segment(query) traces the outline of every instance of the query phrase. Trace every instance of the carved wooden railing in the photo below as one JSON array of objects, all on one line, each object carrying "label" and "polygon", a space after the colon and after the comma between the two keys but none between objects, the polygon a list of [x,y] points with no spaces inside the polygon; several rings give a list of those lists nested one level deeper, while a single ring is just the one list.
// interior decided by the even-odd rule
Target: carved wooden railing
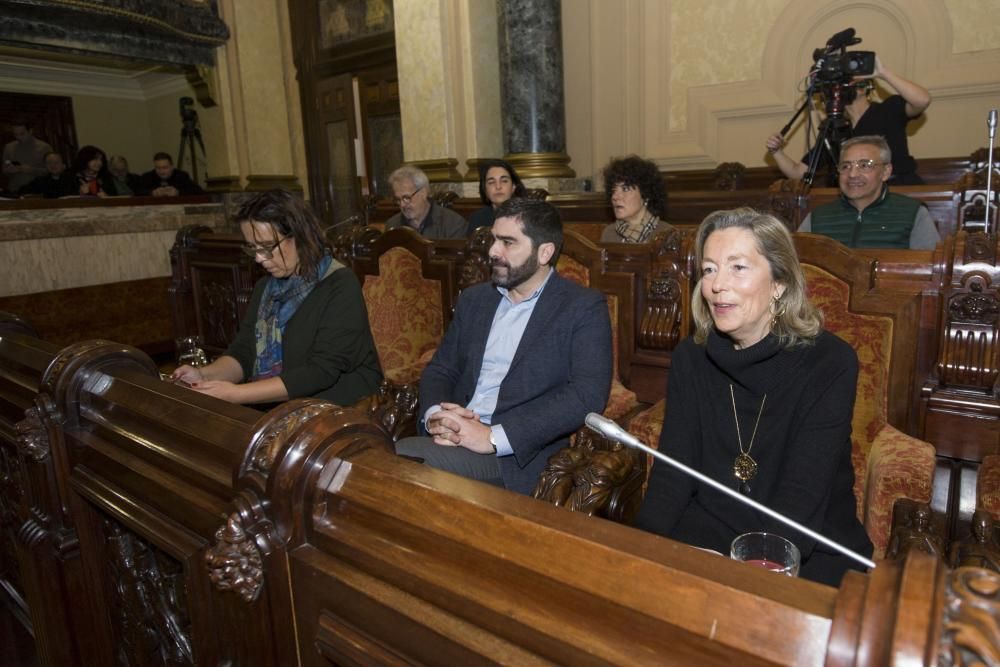
[{"label": "carved wooden railing", "polygon": [[1000,647],[996,623],[1000,575],[976,568],[946,569],[942,560],[914,551],[904,564],[884,563],[869,575],[849,573],[838,590],[774,574],[616,524],[600,521],[392,456],[387,436],[360,413],[310,399],[292,401],[264,415],[158,381],[151,361],[135,350],[98,340],[55,351],[29,336],[7,333],[0,340],[0,426],[17,472],[2,496],[16,516],[4,521],[3,534],[13,536],[23,598],[31,614],[41,664],[441,664],[510,663],[880,665],[902,660],[915,665],[994,663]]}]

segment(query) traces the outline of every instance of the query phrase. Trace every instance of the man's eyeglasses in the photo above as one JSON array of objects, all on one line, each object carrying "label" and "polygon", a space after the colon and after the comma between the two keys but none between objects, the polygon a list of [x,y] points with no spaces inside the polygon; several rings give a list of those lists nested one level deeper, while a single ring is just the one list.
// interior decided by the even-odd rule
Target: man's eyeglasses
[{"label": "man's eyeglasses", "polygon": [[250,257],[255,259],[259,254],[265,260],[274,258],[273,257],[274,250],[285,240],[290,237],[284,237],[269,245],[263,245],[245,244],[241,246],[243,251]]},{"label": "man's eyeglasses", "polygon": [[416,188],[413,193],[399,197],[393,199],[393,200],[397,206],[409,205],[416,194],[420,192],[423,188],[423,186]]},{"label": "man's eyeglasses", "polygon": [[851,171],[853,167],[857,167],[859,171],[867,173],[867,172],[871,172],[877,167],[885,165],[886,163],[877,161],[872,159],[858,159],[860,160],[848,161],[842,161],[837,166],[838,172],[843,173],[847,173]]}]

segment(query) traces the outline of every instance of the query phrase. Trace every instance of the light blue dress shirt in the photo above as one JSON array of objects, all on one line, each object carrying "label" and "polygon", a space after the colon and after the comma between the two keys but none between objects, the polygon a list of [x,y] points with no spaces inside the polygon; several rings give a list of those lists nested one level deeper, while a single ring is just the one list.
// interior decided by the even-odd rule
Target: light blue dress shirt
[{"label": "light blue dress shirt", "polygon": [[[491,424],[493,414],[496,408],[500,386],[507,374],[522,337],[539,298],[553,272],[551,268],[542,284],[527,298],[518,303],[511,301],[508,288],[496,287],[503,297],[496,310],[487,341],[482,365],[473,396],[466,407],[476,413],[482,423]],[[501,425],[491,426],[498,456],[512,455],[513,450]],[[424,416],[425,420],[441,409],[440,405],[434,405],[427,409]]]}]

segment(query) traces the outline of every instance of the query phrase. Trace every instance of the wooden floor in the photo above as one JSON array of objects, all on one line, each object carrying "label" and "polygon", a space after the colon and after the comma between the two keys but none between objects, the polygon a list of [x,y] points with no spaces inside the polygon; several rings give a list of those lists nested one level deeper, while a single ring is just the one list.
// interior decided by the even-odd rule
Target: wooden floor
[{"label": "wooden floor", "polygon": [[0,664],[4,667],[37,667],[38,663],[32,637],[5,604],[0,601]]}]

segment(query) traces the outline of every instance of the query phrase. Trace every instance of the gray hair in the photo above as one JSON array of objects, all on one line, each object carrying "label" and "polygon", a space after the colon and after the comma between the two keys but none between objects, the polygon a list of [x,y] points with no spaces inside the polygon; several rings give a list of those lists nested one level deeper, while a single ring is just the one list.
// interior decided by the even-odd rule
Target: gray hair
[{"label": "gray hair", "polygon": [[891,164],[891,150],[885,138],[879,135],[865,135],[854,137],[845,141],[841,145],[840,154],[843,155],[849,147],[856,145],[870,145],[878,148],[880,161],[886,164]]},{"label": "gray hair", "polygon": [[[700,225],[695,236],[696,270],[700,276],[706,241],[713,232],[730,228],[745,229],[755,238],[758,250],[769,264],[772,280],[786,287],[783,293],[772,305],[774,320],[771,332],[778,336],[785,347],[812,343],[822,329],[822,313],[810,302],[806,293],[806,281],[789,231],[784,223],[774,216],[746,207],[737,209],[716,211],[708,215]],[[703,344],[714,325],[710,310],[701,292],[701,277],[692,293],[692,315],[695,326],[694,341]]]},{"label": "gray hair", "polygon": [[114,155],[109,159],[108,164],[109,168],[113,164],[120,162],[125,165],[126,171],[128,168],[128,163],[127,159],[123,156],[119,155]]},{"label": "gray hair", "polygon": [[429,180],[426,174],[420,169],[411,165],[403,165],[392,172],[388,179],[390,186],[406,181],[412,182],[415,188],[419,189],[428,187]]}]

